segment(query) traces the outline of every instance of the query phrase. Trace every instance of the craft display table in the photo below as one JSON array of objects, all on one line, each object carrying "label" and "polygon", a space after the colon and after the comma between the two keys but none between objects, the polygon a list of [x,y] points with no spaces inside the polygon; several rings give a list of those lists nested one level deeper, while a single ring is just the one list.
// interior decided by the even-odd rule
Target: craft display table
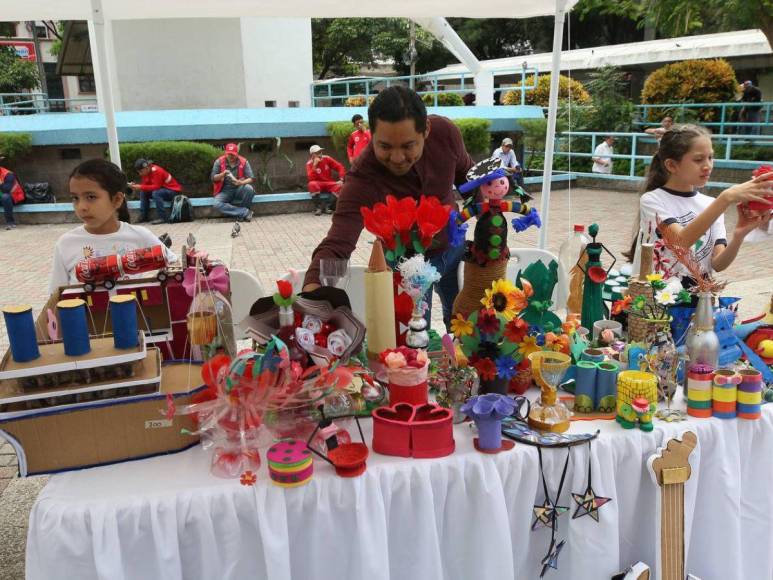
[{"label": "craft display table", "polygon": [[[316,459],[313,480],[306,486],[286,490],[270,485],[264,463],[253,488],[209,475],[210,454],[197,447],[180,454],[53,476],[38,498],[31,515],[26,558],[27,579],[40,580],[65,576],[79,580],[222,579],[320,580],[455,579],[537,579],[550,537],[550,529],[531,530],[533,504],[543,501],[536,448],[523,444],[495,456],[475,452],[469,423],[455,426],[456,452],[446,458],[421,460],[370,454],[366,474],[354,479],[339,479],[328,464]],[[588,445],[573,448],[560,505],[571,506],[560,518],[557,537],[567,540],[556,569],[547,571],[546,579],[600,580],[640,560],[655,566],[658,491],[646,467],[646,460],[664,441],[689,429],[698,435],[698,446],[691,457],[692,475],[684,490],[687,570],[706,580],[773,579],[773,406],[767,405],[758,421],[707,419],[668,424],[656,420],[654,432],[625,431],[612,421],[573,422],[571,432],[602,431],[592,446],[593,487],[598,495],[614,498],[600,510],[600,522],[589,517],[571,518],[575,507],[570,494],[585,489]],[[545,474],[551,494],[555,494],[567,449],[545,450]],[[363,429],[370,446],[370,420],[364,420]]]}]

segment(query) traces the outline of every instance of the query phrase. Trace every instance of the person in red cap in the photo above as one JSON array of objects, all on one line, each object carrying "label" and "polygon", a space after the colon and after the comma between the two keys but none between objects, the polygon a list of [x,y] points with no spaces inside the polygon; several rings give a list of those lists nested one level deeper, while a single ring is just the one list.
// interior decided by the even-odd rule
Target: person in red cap
[{"label": "person in red cap", "polygon": [[234,143],[227,143],[224,154],[215,161],[211,174],[211,180],[213,184],[213,194],[215,198],[214,208],[224,215],[234,217],[239,221],[249,222],[254,215],[250,209],[255,191],[251,185],[254,181],[254,174],[248,161],[238,154],[238,145]]},{"label": "person in red cap", "polygon": [[364,120],[362,115],[356,114],[352,117],[352,123],[356,129],[350,135],[347,146],[347,153],[350,164],[352,163],[367,146],[371,140],[371,132],[365,128]]},{"label": "person in red cap", "polygon": [[182,189],[178,181],[165,169],[149,160],[141,158],[135,161],[135,168],[141,179],[140,183],[129,182],[129,187],[140,195],[141,216],[139,222],[145,222],[149,220],[150,200],[152,197],[159,218],[152,223],[155,225],[168,222],[168,216],[166,212],[165,202],[171,202]]},{"label": "person in red cap", "polygon": [[[315,204],[315,215],[320,216],[323,210],[323,203],[325,213],[331,213],[327,196],[323,199],[322,192],[337,196],[343,185],[343,177],[345,173],[345,169],[343,165],[329,156],[322,154],[323,148],[318,145],[312,145],[309,150],[310,158],[306,165],[309,191]],[[335,182],[332,174],[334,170],[338,176]]]}]

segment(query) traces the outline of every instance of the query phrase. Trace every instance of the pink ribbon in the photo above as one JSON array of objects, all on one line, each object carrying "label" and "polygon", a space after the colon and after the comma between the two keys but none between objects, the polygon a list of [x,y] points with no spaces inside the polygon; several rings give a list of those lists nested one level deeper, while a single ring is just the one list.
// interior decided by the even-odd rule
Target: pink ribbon
[{"label": "pink ribbon", "polygon": [[220,265],[213,268],[208,275],[200,274],[198,279],[199,283],[198,290],[196,287],[196,278],[197,272],[195,268],[190,267],[185,270],[182,284],[187,294],[192,297],[199,291],[204,291],[217,292],[224,294],[228,292],[229,288],[229,277],[225,266]]}]

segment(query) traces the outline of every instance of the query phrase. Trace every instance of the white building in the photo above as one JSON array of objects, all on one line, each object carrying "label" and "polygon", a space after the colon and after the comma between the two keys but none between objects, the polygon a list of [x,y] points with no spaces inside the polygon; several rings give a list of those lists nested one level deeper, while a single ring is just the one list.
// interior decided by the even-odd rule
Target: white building
[{"label": "white building", "polygon": [[[111,56],[108,62],[117,110],[198,109],[278,107],[310,107],[310,84],[313,78],[310,18],[222,18],[214,19],[171,19],[113,21],[107,32],[108,50]],[[63,80],[62,97],[68,99],[68,111],[96,111],[97,98],[87,26],[85,22],[70,22],[65,32],[58,70]],[[57,58],[49,54],[43,60],[56,69]],[[18,28],[23,29],[26,24],[18,22]],[[45,38],[49,46],[54,39]]]}]

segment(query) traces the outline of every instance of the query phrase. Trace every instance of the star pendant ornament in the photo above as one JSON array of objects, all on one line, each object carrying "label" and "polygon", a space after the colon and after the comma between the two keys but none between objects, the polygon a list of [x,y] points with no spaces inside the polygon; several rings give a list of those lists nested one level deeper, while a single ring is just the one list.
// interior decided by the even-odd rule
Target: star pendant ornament
[{"label": "star pendant ornament", "polygon": [[555,529],[558,517],[569,510],[569,508],[565,506],[554,506],[547,497],[541,505],[535,505],[533,509],[535,519],[531,527],[532,531],[536,530],[541,523],[543,526]]},{"label": "star pendant ornament", "polygon": [[589,484],[583,494],[572,493],[573,500],[578,505],[571,519],[576,519],[585,515],[590,515],[597,523],[599,520],[599,508],[613,500],[607,497],[597,496]]},{"label": "star pendant ornament", "polygon": [[557,570],[558,568],[558,558],[562,549],[565,544],[565,540],[561,540],[558,544],[555,544],[555,540],[552,540],[550,548],[547,555],[542,559],[542,570],[540,576],[540,578],[544,577],[547,572],[550,568]]}]

